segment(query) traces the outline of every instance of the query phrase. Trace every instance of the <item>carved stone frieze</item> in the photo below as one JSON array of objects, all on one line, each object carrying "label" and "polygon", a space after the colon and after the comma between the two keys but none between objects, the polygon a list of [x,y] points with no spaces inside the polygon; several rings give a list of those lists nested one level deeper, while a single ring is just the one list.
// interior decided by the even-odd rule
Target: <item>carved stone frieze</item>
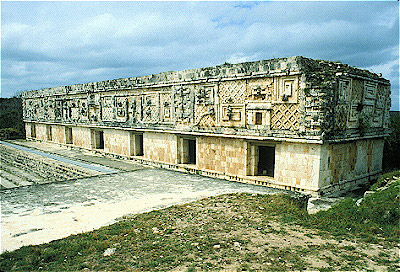
[{"label": "carved stone frieze", "polygon": [[23,93],[23,114],[26,121],[66,123],[177,130],[181,129],[201,131],[203,128],[209,132],[211,127],[234,133],[248,129],[250,133],[260,133],[265,136],[279,133],[280,137],[294,137],[295,133],[299,137],[311,137],[324,134],[325,139],[331,137],[336,139],[351,134],[380,133],[379,129],[388,128],[390,103],[390,85],[388,81],[375,74],[342,64],[297,57],[293,57],[240,64],[225,64],[218,66],[132,78],[128,78],[50,88]]},{"label": "carved stone frieze", "polygon": [[275,104],[272,110],[271,117],[271,129],[288,130],[295,130],[299,129],[299,121],[298,123],[299,117],[299,106],[296,104],[289,104],[284,103],[280,104]]},{"label": "carved stone frieze", "polygon": [[153,93],[147,93],[142,96],[142,104],[141,102],[142,108],[142,117],[141,121],[144,123],[155,123],[159,122],[159,94],[155,92]]},{"label": "carved stone frieze", "polygon": [[176,88],[173,94],[173,100],[175,120],[176,122],[185,124],[192,123],[193,123],[194,117],[194,109],[195,101],[194,90],[190,88],[184,87],[179,87],[177,88]]}]

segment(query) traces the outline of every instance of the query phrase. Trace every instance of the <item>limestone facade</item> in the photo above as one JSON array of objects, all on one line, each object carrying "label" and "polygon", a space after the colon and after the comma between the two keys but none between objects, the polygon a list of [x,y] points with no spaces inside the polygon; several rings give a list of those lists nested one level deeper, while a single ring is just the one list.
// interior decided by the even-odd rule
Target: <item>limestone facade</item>
[{"label": "limestone facade", "polygon": [[219,66],[175,72],[166,72],[154,75],[50,88],[23,93],[24,116],[27,138],[58,143],[133,159],[146,164],[242,182],[309,192],[315,194],[347,189],[358,183],[365,182],[377,176],[381,169],[384,136],[389,133],[388,128],[390,103],[390,82],[379,75],[343,64],[300,57],[291,57],[236,64],[224,64]]}]

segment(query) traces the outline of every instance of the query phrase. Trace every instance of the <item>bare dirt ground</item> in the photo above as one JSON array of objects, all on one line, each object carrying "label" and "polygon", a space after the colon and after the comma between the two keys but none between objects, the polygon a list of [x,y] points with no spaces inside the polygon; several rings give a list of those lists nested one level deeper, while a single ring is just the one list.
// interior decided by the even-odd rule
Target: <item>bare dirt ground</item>
[{"label": "bare dirt ground", "polygon": [[[175,228],[177,233],[187,233],[199,232],[204,235],[192,235],[192,252],[187,256],[191,259],[171,271],[185,271],[191,268],[198,270],[224,270],[228,271],[245,270],[323,270],[360,271],[371,270],[380,271],[395,270],[399,255],[399,247],[386,245],[383,240],[377,244],[368,243],[351,235],[347,237],[338,237],[294,224],[284,224],[280,218],[266,214],[268,209],[260,205],[258,209],[249,202],[257,202],[257,195],[235,194],[202,200],[185,206],[196,219],[192,220],[176,218]],[[210,255],[201,254],[205,246],[212,250]],[[211,235],[213,243],[209,244]]]}]

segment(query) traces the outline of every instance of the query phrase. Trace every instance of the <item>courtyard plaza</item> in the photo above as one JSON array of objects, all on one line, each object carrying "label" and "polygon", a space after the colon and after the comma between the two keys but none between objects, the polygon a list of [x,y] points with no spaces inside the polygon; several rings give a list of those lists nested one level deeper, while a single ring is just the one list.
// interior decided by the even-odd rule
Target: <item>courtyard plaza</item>
[{"label": "courtyard plaza", "polygon": [[86,164],[99,168],[106,167],[110,173],[105,173],[95,176],[65,181],[1,190],[1,251],[13,250],[25,245],[39,244],[66,237],[73,234],[90,231],[115,222],[125,215],[147,212],[156,209],[161,209],[172,205],[186,203],[199,199],[228,193],[241,192],[268,194],[282,191],[277,189],[210,178],[161,169],[156,169],[140,165],[128,160],[118,160],[88,151],[71,148],[52,143],[44,143],[18,140],[10,142],[27,148],[33,152],[50,154],[53,160],[58,157],[64,158],[64,163],[73,160],[79,162],[82,168]]}]

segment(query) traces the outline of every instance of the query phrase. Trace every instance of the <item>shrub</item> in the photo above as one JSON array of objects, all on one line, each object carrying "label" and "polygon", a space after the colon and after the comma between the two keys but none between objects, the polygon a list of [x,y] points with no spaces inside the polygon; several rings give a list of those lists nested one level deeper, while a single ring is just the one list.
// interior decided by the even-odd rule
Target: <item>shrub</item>
[{"label": "shrub", "polygon": [[17,128],[10,127],[12,128],[1,128],[0,131],[0,140],[14,139],[18,139],[26,137],[24,131],[16,129]]},{"label": "shrub", "polygon": [[383,158],[383,168],[385,172],[396,169],[400,169],[400,162],[398,158],[400,151],[400,111],[395,111],[397,112],[391,111],[391,122],[390,126],[392,130],[390,136],[386,138],[384,143]]}]

